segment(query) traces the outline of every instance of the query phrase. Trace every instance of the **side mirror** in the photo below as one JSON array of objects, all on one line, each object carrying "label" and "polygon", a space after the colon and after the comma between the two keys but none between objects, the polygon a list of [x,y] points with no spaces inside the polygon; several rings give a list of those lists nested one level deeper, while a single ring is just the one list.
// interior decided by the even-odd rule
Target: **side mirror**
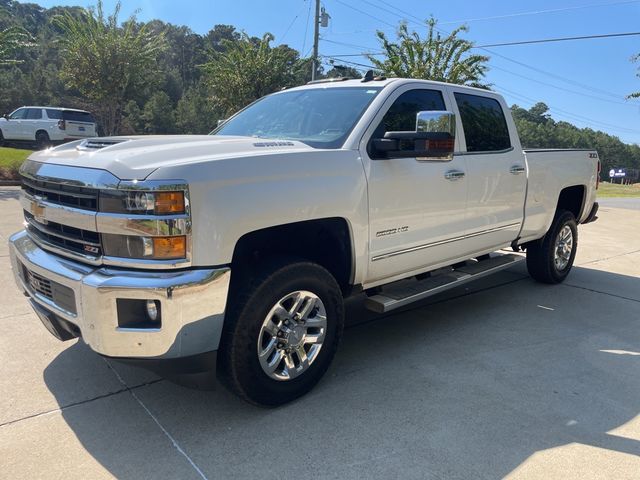
[{"label": "side mirror", "polygon": [[3,117],[4,119],[9,120],[10,118],[9,119],[9,114],[4,114]]},{"label": "side mirror", "polygon": [[377,153],[384,158],[415,158],[422,161],[441,160],[452,160],[455,146],[455,115],[447,111],[422,111],[417,113],[416,124],[416,131],[403,132],[387,131],[382,139],[374,139],[372,143]]}]

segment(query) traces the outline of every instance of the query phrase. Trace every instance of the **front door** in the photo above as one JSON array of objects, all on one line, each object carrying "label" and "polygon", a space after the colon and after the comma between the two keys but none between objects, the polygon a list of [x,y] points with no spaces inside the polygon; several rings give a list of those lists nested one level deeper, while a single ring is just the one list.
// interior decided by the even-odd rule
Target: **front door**
[{"label": "front door", "polygon": [[27,108],[21,108],[11,113],[7,121],[2,123],[2,127],[5,139],[18,140],[24,140],[23,124],[22,124],[27,112]]},{"label": "front door", "polygon": [[390,96],[366,133],[361,144],[361,152],[367,169],[369,201],[369,266],[366,283],[371,284],[393,277],[428,268],[456,257],[455,239],[464,236],[467,196],[466,157],[458,156],[448,161],[441,160],[423,161],[412,158],[378,158],[371,144],[371,139],[383,137],[385,131],[415,131],[417,112],[432,110],[450,110],[449,100],[444,88],[404,85]]}]

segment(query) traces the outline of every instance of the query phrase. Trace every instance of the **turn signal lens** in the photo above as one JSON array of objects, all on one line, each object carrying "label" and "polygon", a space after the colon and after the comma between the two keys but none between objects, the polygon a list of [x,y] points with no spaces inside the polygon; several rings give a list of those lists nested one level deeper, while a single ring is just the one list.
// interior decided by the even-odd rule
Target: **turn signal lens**
[{"label": "turn signal lens", "polygon": [[169,259],[186,258],[186,236],[174,236],[172,237],[152,237],[153,241],[153,258],[158,259]]},{"label": "turn signal lens", "polygon": [[155,214],[180,214],[185,212],[184,192],[155,192]]}]

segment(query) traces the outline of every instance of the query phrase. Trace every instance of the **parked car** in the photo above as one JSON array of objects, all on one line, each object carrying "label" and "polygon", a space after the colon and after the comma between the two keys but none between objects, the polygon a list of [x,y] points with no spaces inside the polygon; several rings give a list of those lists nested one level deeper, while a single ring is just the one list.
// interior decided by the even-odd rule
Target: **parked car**
[{"label": "parked car", "polygon": [[22,142],[35,143],[40,148],[67,141],[96,136],[96,123],[92,114],[83,110],[65,108],[28,106],[19,108],[0,119],[0,142]]},{"label": "parked car", "polygon": [[552,284],[562,282],[570,272],[577,251],[578,225],[596,220],[599,161],[595,150],[523,150],[505,99],[493,91],[428,81],[368,77],[364,79],[311,84],[266,96],[227,120],[208,136],[107,137],[74,142],[31,155],[22,168],[22,200],[26,229],[10,237],[10,254],[16,281],[49,331],[62,340],[80,337],[97,353],[111,358],[138,362],[168,377],[184,373],[212,378],[213,368],[230,389],[254,404],[278,406],[308,392],[328,369],[342,335],[345,297],[365,294],[368,309],[385,313],[524,261],[521,251],[533,279]]}]

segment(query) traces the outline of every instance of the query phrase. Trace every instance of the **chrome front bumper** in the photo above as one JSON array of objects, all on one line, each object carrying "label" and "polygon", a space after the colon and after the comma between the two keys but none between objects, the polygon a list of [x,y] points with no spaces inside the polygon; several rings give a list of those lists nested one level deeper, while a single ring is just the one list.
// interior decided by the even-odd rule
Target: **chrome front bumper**
[{"label": "chrome front bumper", "polygon": [[[90,266],[52,254],[36,245],[24,230],[12,236],[9,241],[11,262],[17,284],[39,307],[78,327],[83,339],[94,351],[110,357],[167,359],[184,357],[217,350],[221,335],[230,278],[230,268],[194,269],[167,272],[130,270]],[[157,300],[161,302],[162,322],[160,329],[118,327],[117,299],[144,299]],[[71,306],[67,294],[64,307],[34,289],[24,276],[24,268],[40,277],[73,291]]]}]

